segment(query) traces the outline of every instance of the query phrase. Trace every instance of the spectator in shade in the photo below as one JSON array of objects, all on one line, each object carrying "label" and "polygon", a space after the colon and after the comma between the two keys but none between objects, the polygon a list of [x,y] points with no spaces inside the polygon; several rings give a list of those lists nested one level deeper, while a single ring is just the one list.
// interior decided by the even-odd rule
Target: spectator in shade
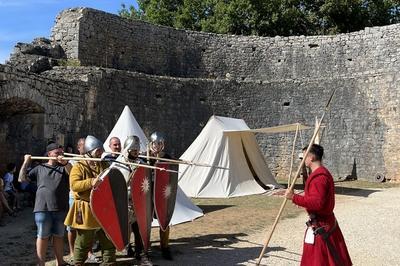
[{"label": "spectator in shade", "polygon": [[9,163],[7,166],[7,171],[4,177],[3,176],[4,182],[4,192],[5,192],[9,202],[10,207],[14,210],[21,210],[21,208],[19,200],[17,193],[17,191],[14,185],[14,175],[16,172],[16,165],[13,163]]}]

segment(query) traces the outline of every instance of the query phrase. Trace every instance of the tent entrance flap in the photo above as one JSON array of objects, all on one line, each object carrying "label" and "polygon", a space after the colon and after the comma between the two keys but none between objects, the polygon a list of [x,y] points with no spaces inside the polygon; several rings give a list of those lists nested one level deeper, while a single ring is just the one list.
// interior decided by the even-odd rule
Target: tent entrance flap
[{"label": "tent entrance flap", "polygon": [[269,187],[261,181],[256,172],[249,157],[242,139],[241,138],[241,142],[243,151],[247,164],[248,167],[252,175],[255,180],[263,189],[268,190],[271,188]]}]

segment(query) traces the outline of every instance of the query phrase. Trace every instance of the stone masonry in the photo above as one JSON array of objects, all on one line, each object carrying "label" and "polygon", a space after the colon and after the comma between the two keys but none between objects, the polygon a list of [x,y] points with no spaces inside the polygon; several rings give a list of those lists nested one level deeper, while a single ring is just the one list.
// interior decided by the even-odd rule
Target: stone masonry
[{"label": "stone masonry", "polygon": [[[31,71],[15,59],[0,68],[1,150],[0,163],[6,163],[14,155],[17,161],[25,151],[40,152],[46,140],[54,139],[73,144],[77,138],[90,133],[105,139],[125,105],[129,105],[146,134],[158,129],[168,135],[170,151],[178,156],[189,146],[212,114],[241,118],[252,128],[299,122],[314,126],[315,116],[320,117],[331,92],[338,88],[326,118],[322,141],[326,151],[326,162],[336,178],[355,175],[359,178],[373,180],[377,174],[384,174],[388,179],[399,180],[400,157],[396,151],[400,147],[399,132],[400,45],[400,24],[371,28],[358,32],[329,36],[263,38],[212,34],[187,31],[152,25],[141,21],[131,21],[93,9],[77,8],[61,12],[53,29],[49,51],[63,50],[55,56],[46,54],[50,63],[41,71]],[[273,174],[283,178],[288,171],[292,141],[294,132],[275,135],[256,135]],[[298,153],[308,142],[313,130],[303,131],[296,148]],[[60,60],[78,62],[80,66],[60,66]]]}]

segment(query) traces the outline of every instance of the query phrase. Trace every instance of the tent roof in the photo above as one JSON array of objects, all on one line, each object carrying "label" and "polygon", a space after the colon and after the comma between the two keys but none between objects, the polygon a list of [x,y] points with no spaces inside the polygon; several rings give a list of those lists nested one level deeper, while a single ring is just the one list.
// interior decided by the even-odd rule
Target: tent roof
[{"label": "tent roof", "polygon": [[[278,186],[267,165],[264,157],[258,145],[253,132],[249,132],[250,128],[247,125],[244,120],[226,117],[212,116],[199,135],[181,157],[181,159],[221,166],[227,169],[211,167],[202,167],[182,165],[179,166],[180,171],[179,184],[187,195],[193,197],[232,197],[264,193],[267,185]],[[231,132],[236,134],[226,134]]]},{"label": "tent roof", "polygon": [[300,130],[310,129],[312,127],[304,125],[303,125],[299,123],[295,123],[293,124],[282,125],[271,127],[267,127],[254,129],[240,130],[231,130],[233,129],[224,130],[224,132],[228,133],[230,132],[235,133],[243,133],[247,132],[260,133],[271,133],[269,134],[276,133],[281,133],[295,131],[297,130],[297,128]]},{"label": "tent roof", "polygon": [[133,135],[139,136],[140,142],[140,147],[142,152],[146,151],[146,148],[148,141],[142,129],[139,125],[132,112],[128,106],[126,105],[123,110],[121,114],[114,127],[105,141],[103,146],[106,151],[110,151],[109,144],[109,140],[113,137],[117,137],[120,139],[122,148],[127,137]]}]

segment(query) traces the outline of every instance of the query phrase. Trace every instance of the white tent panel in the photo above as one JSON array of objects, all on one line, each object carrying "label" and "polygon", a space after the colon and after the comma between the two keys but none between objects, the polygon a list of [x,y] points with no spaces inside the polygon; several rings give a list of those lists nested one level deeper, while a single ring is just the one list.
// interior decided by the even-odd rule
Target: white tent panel
[{"label": "white tent panel", "polygon": [[[121,141],[122,146],[128,136],[132,135],[136,135],[140,138],[141,144],[141,150],[146,151],[146,146],[148,141],[143,131],[137,122],[133,114],[127,105],[119,118],[104,144],[104,148],[109,151],[108,143],[110,138],[114,136],[118,137]],[[186,222],[192,221],[197,218],[203,216],[203,211],[191,202],[191,201],[185,194],[178,186],[177,196],[173,216],[171,220],[170,225],[174,225]],[[120,169],[124,175],[125,179],[128,180],[129,178],[127,170],[123,169],[124,167],[115,163],[113,164]],[[153,218],[152,226],[159,226],[157,220]]]},{"label": "white tent panel", "polygon": [[[192,221],[195,219],[204,215],[202,210],[191,202],[190,200],[185,194],[179,186],[178,186],[176,203],[173,215],[171,220],[170,225],[174,225],[186,222]],[[153,219],[152,223],[152,227],[157,227],[160,225],[159,224],[157,219]],[[184,210],[185,211],[180,211],[180,210]]]},{"label": "white tent panel", "polygon": [[263,133],[267,133],[271,134],[278,133],[283,133],[287,132],[296,131],[297,129],[300,130],[310,129],[311,128],[310,126],[306,126],[299,123],[295,123],[293,124],[283,125],[271,127],[261,128],[254,129],[240,130],[225,130],[225,132],[233,132],[237,133],[244,132]]},{"label": "white tent panel", "polygon": [[180,165],[179,169],[180,173],[179,180],[179,184],[186,194],[191,197],[232,197],[264,193],[265,189],[259,185],[255,178],[257,178],[265,185],[278,186],[266,164],[265,160],[260,150],[252,132],[236,132],[249,130],[249,128],[243,120],[216,116],[212,116],[199,135],[181,157],[181,159],[195,162],[206,163],[220,166],[228,169],[207,167]]},{"label": "white tent panel", "polygon": [[109,142],[112,137],[117,137],[120,139],[122,148],[125,140],[128,136],[135,135],[139,137],[141,143],[140,144],[141,152],[145,152],[148,141],[142,129],[139,125],[129,107],[125,106],[120,116],[111,132],[105,141],[103,146],[106,151],[111,151],[109,147]]}]

